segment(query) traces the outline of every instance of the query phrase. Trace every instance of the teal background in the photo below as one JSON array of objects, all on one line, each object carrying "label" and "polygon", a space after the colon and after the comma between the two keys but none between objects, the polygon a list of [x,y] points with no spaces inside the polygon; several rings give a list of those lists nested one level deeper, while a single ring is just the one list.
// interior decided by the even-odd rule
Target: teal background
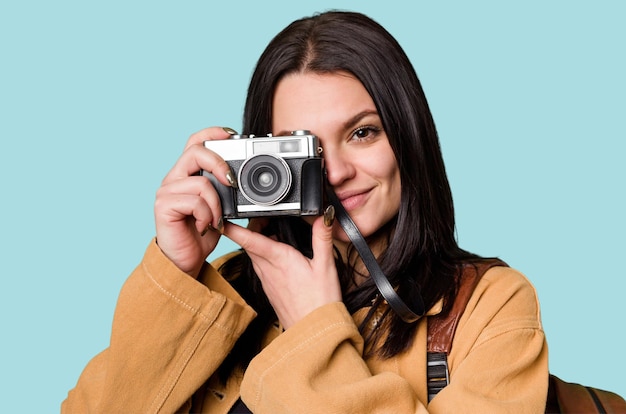
[{"label": "teal background", "polygon": [[[413,62],[427,94],[438,128],[456,204],[458,236],[461,246],[483,255],[498,255],[526,274],[537,288],[550,349],[551,370],[566,379],[626,394],[623,320],[626,313],[624,255],[626,223],[624,218],[626,57],[624,52],[626,3],[619,1],[432,2],[378,1],[253,2],[231,0],[227,2],[120,2],[40,1],[4,2],[0,7],[0,255],[2,339],[0,343],[3,412],[55,412],[89,359],[107,346],[113,310],[121,284],[139,261],[154,232],[151,203],[161,180],[178,157],[189,134],[209,125],[239,126],[247,84],[256,59],[272,36],[294,19],[331,8],[359,10],[378,20],[398,39]],[[233,247],[223,242],[217,254]]]}]

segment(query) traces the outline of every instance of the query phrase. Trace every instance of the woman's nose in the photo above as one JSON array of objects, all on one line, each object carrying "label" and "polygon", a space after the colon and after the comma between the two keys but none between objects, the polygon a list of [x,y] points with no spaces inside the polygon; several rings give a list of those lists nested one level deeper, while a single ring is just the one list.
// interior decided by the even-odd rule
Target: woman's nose
[{"label": "woman's nose", "polygon": [[340,151],[334,150],[328,150],[324,149],[324,162],[328,181],[331,186],[336,187],[353,177],[355,173],[355,168],[347,156]]}]

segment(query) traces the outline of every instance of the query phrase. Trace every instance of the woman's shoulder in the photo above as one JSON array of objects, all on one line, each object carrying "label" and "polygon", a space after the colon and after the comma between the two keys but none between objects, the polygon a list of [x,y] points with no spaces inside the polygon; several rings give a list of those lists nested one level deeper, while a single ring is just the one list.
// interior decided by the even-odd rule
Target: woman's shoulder
[{"label": "woman's shoulder", "polygon": [[504,264],[491,267],[485,272],[479,284],[483,283],[483,288],[495,288],[515,291],[520,290],[527,290],[535,295],[536,295],[535,289],[532,283],[524,273],[514,268]]},{"label": "woman's shoulder", "polygon": [[521,317],[525,315],[530,319],[540,322],[540,306],[537,291],[527,276],[518,270],[503,263],[492,267],[486,271],[476,286],[465,311],[482,313],[487,315],[504,314],[511,314],[511,316]]}]

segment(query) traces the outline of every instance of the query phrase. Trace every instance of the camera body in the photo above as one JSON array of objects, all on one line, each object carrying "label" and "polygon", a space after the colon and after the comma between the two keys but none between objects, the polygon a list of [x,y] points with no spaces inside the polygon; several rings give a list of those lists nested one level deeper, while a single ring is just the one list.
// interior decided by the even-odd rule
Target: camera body
[{"label": "camera body", "polygon": [[238,180],[238,189],[221,184],[211,173],[202,170],[202,175],[208,177],[218,193],[221,202],[223,217],[229,219],[269,216],[297,216],[320,215],[323,210],[323,163],[319,139],[306,130],[297,130],[286,136],[276,136],[232,135],[229,139],[223,140],[205,141],[204,146],[220,155],[228,164]]}]

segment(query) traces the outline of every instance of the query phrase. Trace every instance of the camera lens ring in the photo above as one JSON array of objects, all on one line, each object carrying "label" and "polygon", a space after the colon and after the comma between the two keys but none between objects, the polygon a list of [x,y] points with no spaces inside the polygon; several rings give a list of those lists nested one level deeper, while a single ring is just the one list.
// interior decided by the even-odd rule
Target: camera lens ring
[{"label": "camera lens ring", "polygon": [[292,175],[289,167],[285,160],[280,157],[270,154],[259,154],[246,159],[239,169],[238,178],[240,192],[247,200],[254,204],[262,206],[271,206],[276,204],[282,200],[288,193],[291,188],[292,182]]}]

